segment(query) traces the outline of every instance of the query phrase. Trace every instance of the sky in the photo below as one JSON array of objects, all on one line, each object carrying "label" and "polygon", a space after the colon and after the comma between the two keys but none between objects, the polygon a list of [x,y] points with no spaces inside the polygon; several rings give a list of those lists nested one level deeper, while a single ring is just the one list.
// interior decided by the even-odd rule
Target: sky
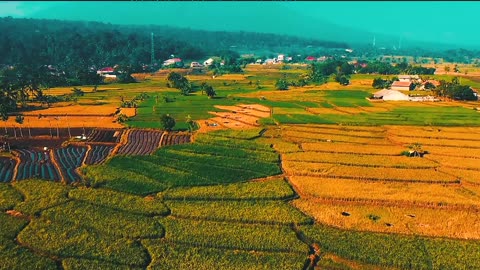
[{"label": "sky", "polygon": [[453,1],[344,1],[337,2],[323,1],[312,2],[290,1],[226,2],[216,1],[182,2],[178,1],[154,2],[89,2],[29,1],[25,2],[11,1],[0,2],[0,17],[9,16],[21,18],[42,18],[97,21],[119,24],[151,24],[187,27],[194,29],[235,31],[239,30],[287,34],[337,41],[352,39],[372,40],[375,35],[378,42],[387,35],[403,42],[437,42],[469,47],[480,45],[480,37],[475,29],[480,11],[480,2],[472,1],[457,2]]}]

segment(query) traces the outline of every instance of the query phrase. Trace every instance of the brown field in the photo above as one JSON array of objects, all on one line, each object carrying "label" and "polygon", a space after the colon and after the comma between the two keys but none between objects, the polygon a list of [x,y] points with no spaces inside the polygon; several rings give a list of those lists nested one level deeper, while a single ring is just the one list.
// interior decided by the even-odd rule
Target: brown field
[{"label": "brown field", "polygon": [[[313,216],[318,222],[345,229],[470,239],[480,239],[479,227],[480,215],[480,148],[469,148],[477,145],[476,138],[480,128],[414,127],[386,126],[382,127],[366,127],[331,125],[285,125],[266,136],[264,140],[272,145],[281,155],[282,164],[285,174],[300,196],[293,204],[306,213]],[[424,143],[423,148],[429,152],[422,158],[413,158],[400,155],[404,151],[409,150],[408,145],[417,141]],[[380,220],[376,222],[367,217],[371,214],[379,216]],[[350,213],[348,217],[340,214],[344,211]]]},{"label": "brown field", "polygon": [[336,179],[332,179],[319,177],[297,176],[291,176],[290,181],[305,198],[312,197],[326,200],[351,201],[369,202],[374,204],[383,205],[425,205],[433,207],[440,207],[443,205],[447,208],[450,206],[465,209],[470,208],[480,210],[480,201],[477,193],[465,191],[465,188],[457,184],[448,185],[440,184],[407,183],[395,182],[377,182],[356,180]]},{"label": "brown field", "polygon": [[59,116],[61,117],[51,116],[43,117],[39,119],[37,116],[24,116],[24,123],[21,125],[15,122],[15,118],[11,117],[3,124],[9,127],[38,128],[58,128],[73,128],[92,127],[115,128],[124,128],[124,126],[116,121],[116,117],[112,116]]},{"label": "brown field", "polygon": [[[341,205],[333,205],[329,203],[316,203],[309,200],[300,200],[293,201],[293,205],[305,212],[312,213],[316,221],[329,225],[351,230],[423,235],[428,236],[438,236],[454,238],[471,239],[480,239],[480,216],[479,212],[450,209],[432,209],[420,207],[385,206],[371,205],[364,205],[356,203],[348,203]],[[368,217],[372,214],[381,218],[375,222]],[[351,216],[344,216],[341,212],[347,212]]]}]

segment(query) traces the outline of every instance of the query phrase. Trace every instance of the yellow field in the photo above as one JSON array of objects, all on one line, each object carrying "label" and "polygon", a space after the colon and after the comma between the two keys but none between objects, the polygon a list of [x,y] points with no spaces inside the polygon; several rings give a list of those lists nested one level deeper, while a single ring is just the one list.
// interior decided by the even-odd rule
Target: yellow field
[{"label": "yellow field", "polygon": [[433,184],[406,183],[394,182],[378,182],[354,180],[336,179],[323,178],[319,177],[292,176],[289,181],[299,190],[304,194],[315,198],[339,200],[340,201],[349,201],[356,200],[381,205],[383,204],[388,205],[425,205],[433,207],[444,205],[447,207],[452,206],[464,208],[474,207],[476,210],[480,209],[480,201],[476,193],[465,192],[465,188],[456,184],[451,185]]},{"label": "yellow field", "polygon": [[[447,209],[432,209],[421,207],[409,207],[366,205],[356,203],[337,205],[315,203],[310,200],[299,199],[294,201],[293,205],[305,212],[312,213],[316,221],[333,226],[353,230],[382,232],[391,233],[414,234],[428,236],[436,236],[467,239],[480,239],[480,215],[475,212],[471,212],[463,210]],[[377,216],[381,219],[374,221],[369,218],[370,214]],[[348,216],[342,215],[342,211],[351,214]]]},{"label": "yellow field", "polygon": [[334,153],[303,152],[302,152],[295,153],[288,153],[283,155],[283,160],[290,161],[298,161],[320,163],[328,163],[340,165],[356,165],[360,166],[364,165],[366,166],[398,168],[432,168],[437,167],[440,165],[433,161],[426,159],[415,159],[404,156],[391,156],[369,155],[363,155],[358,153],[354,154]]},{"label": "yellow field", "polygon": [[[476,144],[478,128],[408,127],[401,126],[366,127],[331,125],[285,125],[271,133],[274,139],[265,136],[265,141],[271,143],[275,149],[281,153],[282,166],[288,179],[300,196],[293,204],[306,213],[313,216],[318,222],[346,229],[368,231],[397,233],[470,239],[480,239],[479,227],[480,213],[480,148],[468,148]],[[423,149],[429,152],[422,158],[402,157],[401,153],[409,150],[408,145],[418,141],[423,142]],[[376,222],[367,217],[371,214],[379,216],[380,220]],[[345,211],[351,214],[347,217],[341,214]]]},{"label": "yellow field", "polygon": [[367,154],[386,155],[398,155],[406,149],[403,147],[386,145],[382,146],[380,145],[376,145],[373,147],[366,147],[360,144],[346,143],[324,142],[318,142],[314,143],[302,143],[301,146],[304,151],[322,152],[343,153]]}]

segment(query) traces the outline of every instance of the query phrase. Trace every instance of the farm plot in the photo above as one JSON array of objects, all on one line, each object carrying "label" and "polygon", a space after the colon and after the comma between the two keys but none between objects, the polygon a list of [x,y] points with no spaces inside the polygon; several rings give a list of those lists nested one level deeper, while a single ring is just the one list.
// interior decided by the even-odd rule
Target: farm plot
[{"label": "farm plot", "polygon": [[190,143],[191,139],[190,135],[186,134],[180,134],[170,133],[166,133],[161,141],[161,146],[177,145],[180,144]]},{"label": "farm plot", "polygon": [[296,238],[294,231],[287,226],[265,226],[253,224],[244,224],[223,222],[203,221],[199,221],[171,218],[163,218],[158,220],[165,226],[166,230],[165,238],[170,241],[181,244],[189,244],[195,246],[222,248],[250,251],[285,252],[294,253],[296,252],[306,254],[308,249],[306,245]]},{"label": "farm plot", "polygon": [[475,193],[469,192],[465,188],[458,185],[429,184],[409,183],[387,182],[376,182],[355,180],[333,179],[314,177],[294,176],[290,178],[291,183],[306,197],[312,197],[341,202],[342,201],[351,201],[380,203],[386,205],[392,204],[415,205],[419,205],[435,207],[440,206],[455,206],[467,208],[471,206],[478,208],[480,203]]},{"label": "farm plot", "polygon": [[86,147],[80,147],[68,146],[70,147],[56,149],[54,152],[55,157],[62,172],[63,176],[68,183],[70,183],[81,180],[81,176],[74,170],[81,166],[86,153]]},{"label": "farm plot", "polygon": [[40,151],[24,149],[19,149],[15,151],[18,153],[20,160],[18,167],[17,174],[15,179],[20,180],[32,178],[39,178],[51,180],[60,180],[60,176],[50,157],[48,152],[44,152]]},{"label": "farm plot", "polygon": [[90,134],[87,135],[87,142],[92,142],[111,143],[116,143],[120,142],[121,134],[122,134],[122,130],[112,129],[93,129]]},{"label": "farm plot", "polygon": [[121,146],[116,154],[123,155],[148,155],[154,152],[158,148],[163,132],[164,131],[139,130],[132,130],[128,135],[126,144]]},{"label": "farm plot", "polygon": [[245,270],[290,269],[301,269],[305,260],[306,255],[298,253],[285,253],[235,250],[201,247],[193,247],[189,245],[185,245],[172,243],[160,238],[160,240],[142,240],[142,244],[147,248],[152,257],[152,262],[148,269],[162,270],[179,269],[197,269],[201,270],[212,269],[235,270],[241,269]]},{"label": "farm plot", "polygon": [[9,182],[12,180],[15,166],[16,166],[16,161],[12,159],[8,158],[0,157],[0,182]]},{"label": "farm plot", "polygon": [[108,156],[112,151],[114,147],[109,145],[108,145],[95,144],[90,146],[91,148],[86,157],[85,162],[86,165],[93,165],[102,163]]},{"label": "farm plot", "polygon": [[282,201],[273,201],[263,200],[257,201],[253,200],[249,201],[210,201],[167,201],[166,203],[172,212],[172,216],[180,218],[185,218],[202,220],[240,222],[248,223],[288,225],[293,224],[311,224],[312,220],[301,212]]},{"label": "farm plot", "polygon": [[471,211],[451,209],[416,207],[387,206],[367,204],[362,204],[355,202],[338,204],[326,203],[316,203],[310,200],[304,200],[300,199],[293,202],[295,206],[307,213],[312,214],[316,221],[322,224],[337,226],[341,224],[342,228],[352,230],[383,232],[407,234],[416,234],[435,237],[439,236],[466,239],[480,239],[480,216],[475,211]]},{"label": "farm plot", "polygon": [[415,182],[436,183],[458,183],[459,181],[457,177],[444,173],[433,168],[429,169],[400,168],[376,167],[375,168],[358,165],[336,165],[332,163],[317,163],[297,161],[284,161],[284,167],[287,172],[292,175],[305,176],[313,176],[333,178],[354,179],[360,180],[383,181]]}]

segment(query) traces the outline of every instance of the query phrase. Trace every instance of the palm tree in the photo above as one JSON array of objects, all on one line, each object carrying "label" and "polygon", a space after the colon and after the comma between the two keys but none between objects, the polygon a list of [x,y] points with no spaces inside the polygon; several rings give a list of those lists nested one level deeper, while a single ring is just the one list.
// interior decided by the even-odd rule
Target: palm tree
[{"label": "palm tree", "polygon": [[21,126],[24,122],[24,116],[22,115],[17,115],[15,121],[15,122],[19,124],[20,134],[22,138],[23,136],[23,134]]}]

